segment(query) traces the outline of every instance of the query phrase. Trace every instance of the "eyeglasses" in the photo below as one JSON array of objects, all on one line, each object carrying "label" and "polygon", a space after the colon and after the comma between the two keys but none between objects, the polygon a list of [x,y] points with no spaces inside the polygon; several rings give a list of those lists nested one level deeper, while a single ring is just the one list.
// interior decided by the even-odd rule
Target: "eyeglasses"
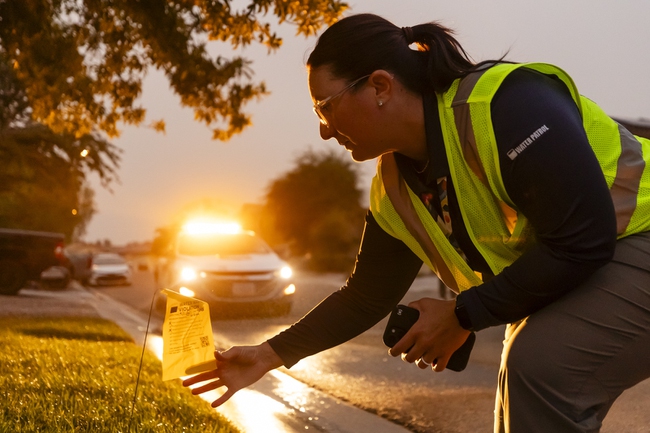
[{"label": "eyeglasses", "polygon": [[371,75],[369,74],[356,79],[340,91],[334,95],[328,97],[322,100],[315,103],[313,107],[313,110],[318,117],[322,125],[329,127],[329,124],[322,110],[334,99],[342,95],[361,81],[369,77]]}]

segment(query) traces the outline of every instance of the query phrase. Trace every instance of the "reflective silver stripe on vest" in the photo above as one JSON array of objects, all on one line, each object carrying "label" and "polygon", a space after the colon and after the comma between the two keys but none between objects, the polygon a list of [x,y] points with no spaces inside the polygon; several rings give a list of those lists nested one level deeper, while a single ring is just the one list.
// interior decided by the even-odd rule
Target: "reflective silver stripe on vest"
[{"label": "reflective silver stripe on vest", "polygon": [[[451,105],[454,113],[454,121],[458,135],[462,152],[465,160],[472,171],[486,188],[491,189],[482,163],[481,163],[476,140],[474,133],[469,105],[467,101],[477,83],[481,77],[489,68],[486,68],[472,73],[461,80]],[[495,202],[501,211],[506,226],[512,235],[518,218],[517,212],[504,202],[492,195]]]},{"label": "reflective silver stripe on vest", "polygon": [[617,234],[622,234],[626,231],[636,207],[640,181],[645,167],[641,143],[626,129],[622,125],[618,124],[621,143],[621,153],[617,162],[617,170],[615,179],[610,189],[610,193],[614,204],[617,222]]},{"label": "reflective silver stripe on vest", "polygon": [[395,211],[399,216],[407,230],[420,246],[426,255],[437,270],[437,274],[443,283],[453,291],[459,293],[459,285],[449,267],[443,258],[438,248],[428,233],[414,206],[413,202],[409,195],[407,185],[400,173],[394,158],[393,154],[384,154],[381,158],[381,170],[384,187],[387,195]]},{"label": "reflective silver stripe on vest", "polygon": [[487,177],[481,164],[469,109],[469,105],[467,101],[479,79],[487,70],[487,68],[469,74],[460,81],[458,88],[451,105],[454,112],[454,120],[458,134],[462,151],[466,161],[471,169],[474,173],[484,185],[488,186]]},{"label": "reflective silver stripe on vest", "polygon": [[[621,153],[617,162],[617,170],[615,179],[610,189],[610,193],[614,204],[617,222],[617,234],[623,234],[626,230],[636,209],[637,199],[641,177],[644,171],[645,167],[641,143],[626,129],[618,123],[621,143]],[[460,81],[457,92],[452,103],[454,118],[463,154],[470,168],[483,184],[488,186],[488,181],[479,157],[476,140],[473,129],[471,116],[467,102],[476,84],[487,69],[471,73]]]}]

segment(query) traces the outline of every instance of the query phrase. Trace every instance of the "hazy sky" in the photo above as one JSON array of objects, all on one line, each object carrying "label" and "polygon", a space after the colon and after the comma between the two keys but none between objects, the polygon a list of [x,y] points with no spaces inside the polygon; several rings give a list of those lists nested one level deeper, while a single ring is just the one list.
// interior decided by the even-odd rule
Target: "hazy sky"
[{"label": "hazy sky", "polygon": [[[294,26],[283,25],[276,28],[284,39],[283,47],[270,56],[263,47],[248,47],[238,52],[253,61],[254,78],[265,82],[272,94],[248,105],[245,110],[252,114],[253,125],[227,143],[211,140],[211,130],[193,120],[193,111],[180,106],[179,98],[171,92],[163,75],[152,70],[146,80],[142,100],[149,120],[164,118],[168,127],[165,136],[147,128],[124,127],[121,137],[112,141],[124,150],[120,173],[121,183],[112,185],[113,192],[108,192],[93,180],[98,210],[89,227],[84,240],[110,239],[115,244],[149,240],[153,237],[154,229],[169,223],[181,207],[199,199],[208,198],[230,203],[236,210],[242,203],[260,203],[270,182],[290,170],[296,157],[309,147],[339,149],[335,140],[322,141],[318,133],[318,120],[313,113],[306,80],[305,61],[317,38],[296,37]],[[610,115],[628,118],[650,117],[650,0],[641,0],[352,0],[347,14],[371,12],[384,17],[401,27],[436,20],[456,30],[456,36],[475,61],[497,58],[509,51],[508,60],[549,62],[560,66],[573,77],[581,93],[598,103]],[[376,167],[373,161],[361,164],[364,191]],[[229,57],[232,50],[221,52]]]}]

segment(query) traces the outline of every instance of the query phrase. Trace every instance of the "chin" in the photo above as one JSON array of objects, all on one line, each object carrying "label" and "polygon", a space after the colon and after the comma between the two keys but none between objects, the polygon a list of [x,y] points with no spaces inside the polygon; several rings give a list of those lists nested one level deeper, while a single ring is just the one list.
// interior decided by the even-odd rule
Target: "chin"
[{"label": "chin", "polygon": [[350,152],[351,157],[354,161],[359,163],[367,161],[372,160],[378,157],[380,155],[372,155],[366,154],[350,149],[347,150]]},{"label": "chin", "polygon": [[354,162],[361,163],[373,158],[362,157],[358,157],[353,154],[351,154],[351,157]]}]

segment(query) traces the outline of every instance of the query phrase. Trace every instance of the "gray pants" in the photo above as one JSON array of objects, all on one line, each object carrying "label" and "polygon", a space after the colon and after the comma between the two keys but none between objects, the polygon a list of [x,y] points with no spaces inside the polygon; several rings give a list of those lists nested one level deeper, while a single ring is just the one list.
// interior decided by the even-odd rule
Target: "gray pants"
[{"label": "gray pants", "polygon": [[508,326],[503,349],[496,402],[494,431],[501,433],[533,433],[598,432],[604,418],[614,401],[622,392],[650,376],[650,232],[619,240],[614,259],[595,274],[586,282],[557,301],[517,323]]}]

